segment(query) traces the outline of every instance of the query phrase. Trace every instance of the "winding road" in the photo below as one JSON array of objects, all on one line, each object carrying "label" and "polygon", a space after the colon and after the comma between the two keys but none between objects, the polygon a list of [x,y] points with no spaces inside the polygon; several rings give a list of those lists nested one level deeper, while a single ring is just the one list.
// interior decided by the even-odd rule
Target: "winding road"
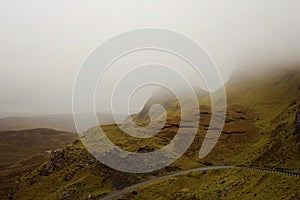
[{"label": "winding road", "polygon": [[300,177],[300,174],[292,172],[288,172],[277,170],[262,168],[253,167],[239,166],[212,166],[208,167],[205,167],[192,169],[176,173],[163,176],[155,178],[139,183],[129,186],[117,191],[110,194],[101,199],[102,200],[108,200],[133,190],[139,187],[158,181],[185,174],[192,172],[202,171],[213,170],[223,169],[240,168],[244,168],[244,169],[260,171],[273,173],[280,174],[288,176]]},{"label": "winding road", "polygon": [[102,200],[108,200],[117,196],[135,189],[141,186],[143,186],[150,183],[165,179],[189,173],[189,172],[204,171],[210,170],[225,169],[235,168],[235,166],[213,166],[209,167],[205,167],[192,169],[176,173],[163,176],[155,178],[139,183],[129,186],[117,191],[110,194],[101,199]]}]

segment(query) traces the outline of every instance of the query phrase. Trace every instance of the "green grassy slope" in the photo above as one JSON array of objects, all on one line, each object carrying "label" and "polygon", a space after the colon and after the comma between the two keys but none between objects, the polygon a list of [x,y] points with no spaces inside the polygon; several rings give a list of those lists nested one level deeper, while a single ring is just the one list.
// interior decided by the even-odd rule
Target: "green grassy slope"
[{"label": "green grassy slope", "polygon": [[10,189],[16,178],[26,172],[35,168],[44,162],[51,156],[47,153],[44,151],[53,150],[59,148],[71,142],[77,138],[77,134],[73,133],[66,132],[53,130],[49,129],[31,129],[33,130],[9,131],[0,131],[0,136],[0,197],[6,196],[10,193]]},{"label": "green grassy slope", "polygon": [[227,93],[229,101],[229,105],[236,104],[247,107],[248,109],[252,110],[254,119],[253,123],[260,135],[257,142],[249,147],[246,151],[239,155],[238,161],[245,164],[262,166],[267,167],[275,167],[288,169],[292,169],[299,172],[300,164],[300,160],[299,143],[296,142],[296,138],[294,134],[295,130],[295,112],[300,103],[300,68],[293,68],[291,69],[282,69],[266,72],[260,75],[248,74],[248,77],[240,77],[245,81],[241,82],[244,84],[231,83],[227,86],[228,88]]},{"label": "green grassy slope", "polygon": [[[201,106],[201,118],[197,135],[193,143],[184,155],[174,163],[164,169],[150,173],[137,175],[117,172],[104,166],[96,160],[90,161],[91,156],[80,143],[72,144],[57,152],[52,154],[49,161],[35,170],[22,176],[13,195],[15,199],[30,199],[33,193],[37,198],[50,199],[85,199],[89,196],[93,198],[100,198],[111,192],[136,182],[169,173],[207,165],[251,165],[272,168],[281,168],[286,170],[299,172],[300,156],[299,145],[294,134],[294,125],[295,111],[300,103],[300,71],[296,68],[291,69],[280,69],[259,74],[252,73],[233,75],[232,79],[226,86],[228,102],[226,121],[220,138],[216,146],[208,156],[202,159],[198,158],[199,150],[208,127],[210,116],[209,101],[207,97],[200,98]],[[297,183],[294,179],[277,175],[248,171],[242,169],[216,172],[210,172],[204,175],[185,176],[177,178],[172,182],[151,185],[148,192],[142,189],[138,193],[138,197],[146,199],[152,198],[173,199],[192,199],[197,198],[204,199],[225,198],[230,199],[242,196],[246,199],[252,199],[254,196],[263,199],[278,190],[278,196],[272,196],[276,199],[295,197],[296,193]],[[160,148],[168,143],[176,133],[180,117],[178,102],[168,103],[168,116],[165,128],[152,138],[144,139],[133,138],[124,133],[115,125],[103,126],[104,131],[113,143],[128,151],[137,152],[148,152]],[[145,125],[149,123],[147,118],[133,116],[140,125]],[[137,198],[134,196],[124,196],[130,198]]]},{"label": "green grassy slope", "polygon": [[115,171],[103,165],[97,161],[90,155],[80,141],[76,140],[71,144],[66,146],[62,149],[53,152],[48,162],[37,168],[31,172],[26,174],[19,179],[19,184],[14,195],[14,199],[32,199],[32,193],[36,199],[63,199],[70,197],[73,199],[86,199],[89,194],[95,196],[101,196],[118,189],[136,182],[142,180],[142,177],[134,174],[129,174]]},{"label": "green grassy slope", "polygon": [[195,172],[180,176],[171,178],[146,185],[114,199],[123,200],[133,199],[146,200],[150,197],[153,199],[166,200],[170,199],[175,200],[188,200],[207,199],[211,200],[226,199],[230,200],[233,199],[263,199],[261,200],[270,199],[299,199],[299,178],[269,173],[253,171],[242,169],[231,169],[227,170],[223,170],[202,172]]},{"label": "green grassy slope", "polygon": [[43,152],[49,150],[53,150],[64,145],[77,138],[77,134],[73,133],[48,129],[29,129],[31,130],[11,131],[0,131],[0,154],[1,166],[12,164],[11,162],[13,162],[28,155],[30,155],[35,152]]},{"label": "green grassy slope", "polygon": [[[232,113],[236,108],[236,113],[243,113],[243,117],[252,119],[252,128],[247,130],[245,134],[253,133],[253,139],[249,145],[236,136],[231,135],[237,139],[232,143],[226,142],[227,146],[221,146],[222,142],[222,137],[215,148],[206,159],[211,160],[218,160],[218,156],[224,158],[230,148],[234,145],[234,155],[228,156],[231,158],[226,164],[240,164],[279,169],[289,171],[300,172],[300,145],[296,139],[294,126],[295,112],[300,102],[300,70],[296,68],[291,69],[281,69],[260,74],[253,73],[243,74],[237,74],[239,78],[233,77],[234,81],[229,82],[226,86],[228,101],[228,114],[223,133],[227,132],[226,129],[231,129],[240,131],[246,127],[242,120],[234,124],[239,117],[232,117]],[[173,178],[163,181],[152,183],[117,198],[115,199],[147,199],[150,197],[154,199],[300,199],[299,189],[300,183],[298,178],[262,172],[250,171],[243,169],[232,169],[230,170],[223,170],[200,173],[200,172]],[[247,146],[238,152],[236,146],[240,144]],[[201,102],[209,102],[207,98]]]}]

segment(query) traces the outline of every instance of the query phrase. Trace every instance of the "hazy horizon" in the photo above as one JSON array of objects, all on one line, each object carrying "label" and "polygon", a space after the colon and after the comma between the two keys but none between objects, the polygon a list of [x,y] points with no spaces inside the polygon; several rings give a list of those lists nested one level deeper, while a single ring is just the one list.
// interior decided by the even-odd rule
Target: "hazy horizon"
[{"label": "hazy horizon", "polygon": [[[0,90],[1,94],[0,105],[0,118],[22,115],[72,114],[72,94],[73,86],[78,70],[91,51],[104,41],[122,32],[145,27],[155,27],[175,30],[193,39],[204,47],[220,69],[222,77],[226,82],[234,70],[242,71],[247,69],[259,71],[262,66],[271,67],[282,67],[300,64],[300,14],[298,10],[300,2],[291,0],[285,1],[258,1],[240,2],[231,0],[221,2],[217,1],[194,1],[185,2],[163,1],[153,1],[149,2],[145,0],[135,1],[73,1],[69,3],[58,1],[43,1],[31,0],[24,2],[20,1],[2,0],[0,4],[0,22],[1,26],[0,39],[1,43],[0,50]],[[127,66],[153,59],[162,62],[167,62],[173,66],[178,65],[192,77],[192,73],[187,71],[185,66],[174,58],[152,52],[136,53],[119,63],[115,66]],[[130,107],[131,112],[138,111],[156,88],[148,88],[135,97],[134,102]],[[106,105],[100,101],[97,112],[107,112]],[[107,80],[108,85],[113,83],[114,74],[110,74]],[[123,113],[122,107],[118,112]],[[134,59],[140,61],[135,63]],[[173,80],[175,85],[177,80]],[[118,73],[122,73],[121,69]]]}]

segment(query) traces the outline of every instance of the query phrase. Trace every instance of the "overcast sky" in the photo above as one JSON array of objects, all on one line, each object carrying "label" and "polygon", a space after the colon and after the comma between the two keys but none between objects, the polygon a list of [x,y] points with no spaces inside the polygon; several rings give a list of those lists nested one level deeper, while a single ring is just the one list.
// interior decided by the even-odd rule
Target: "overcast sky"
[{"label": "overcast sky", "polygon": [[203,1],[197,0],[184,1],[168,0],[109,0],[105,1],[75,0],[66,1],[58,0],[0,0],[0,113],[35,113],[39,114],[60,113],[71,113],[72,89],[77,72],[81,64],[93,49],[109,38],[122,32],[145,27],[155,27],[166,28],[178,31],[192,38],[204,46],[221,70],[223,78],[227,80],[234,68],[255,65],[262,63],[269,65],[297,61],[300,57],[300,0],[256,0],[240,1],[226,0],[222,1],[212,0]]}]

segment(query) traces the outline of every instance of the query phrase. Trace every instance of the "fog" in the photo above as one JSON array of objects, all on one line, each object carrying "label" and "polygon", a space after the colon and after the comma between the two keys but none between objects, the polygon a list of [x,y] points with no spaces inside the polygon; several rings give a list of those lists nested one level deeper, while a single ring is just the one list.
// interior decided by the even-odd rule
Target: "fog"
[{"label": "fog", "polygon": [[[47,0],[43,1],[35,0],[20,1],[12,0],[0,0],[0,7],[0,106],[0,117],[20,115],[45,114],[72,114],[72,92],[77,73],[81,65],[88,56],[98,45],[117,34],[134,29],[146,27],[156,27],[169,29],[177,31],[191,38],[203,46],[219,68],[225,83],[229,78],[231,73],[236,69],[251,69],[259,71],[260,67],[287,66],[300,63],[300,2],[296,0],[235,1],[231,0],[220,1],[212,0],[203,1],[197,0],[184,1],[164,0],[139,0],[75,1]],[[172,66],[180,66],[190,79],[194,79],[193,74],[184,63],[163,54],[159,55],[158,52],[146,52],[129,55],[114,66],[133,66],[153,59],[157,62],[168,63]],[[131,112],[137,112],[155,90],[155,87],[148,87],[135,96],[131,104]],[[123,71],[115,70],[105,79],[107,85],[113,85],[115,73],[122,75]],[[106,112],[107,105],[99,100],[97,104],[97,111]],[[97,91],[97,95],[105,98],[105,91]],[[176,78],[169,81],[176,85]],[[119,113],[125,112],[120,108]],[[110,86],[105,90],[112,90]]]}]

